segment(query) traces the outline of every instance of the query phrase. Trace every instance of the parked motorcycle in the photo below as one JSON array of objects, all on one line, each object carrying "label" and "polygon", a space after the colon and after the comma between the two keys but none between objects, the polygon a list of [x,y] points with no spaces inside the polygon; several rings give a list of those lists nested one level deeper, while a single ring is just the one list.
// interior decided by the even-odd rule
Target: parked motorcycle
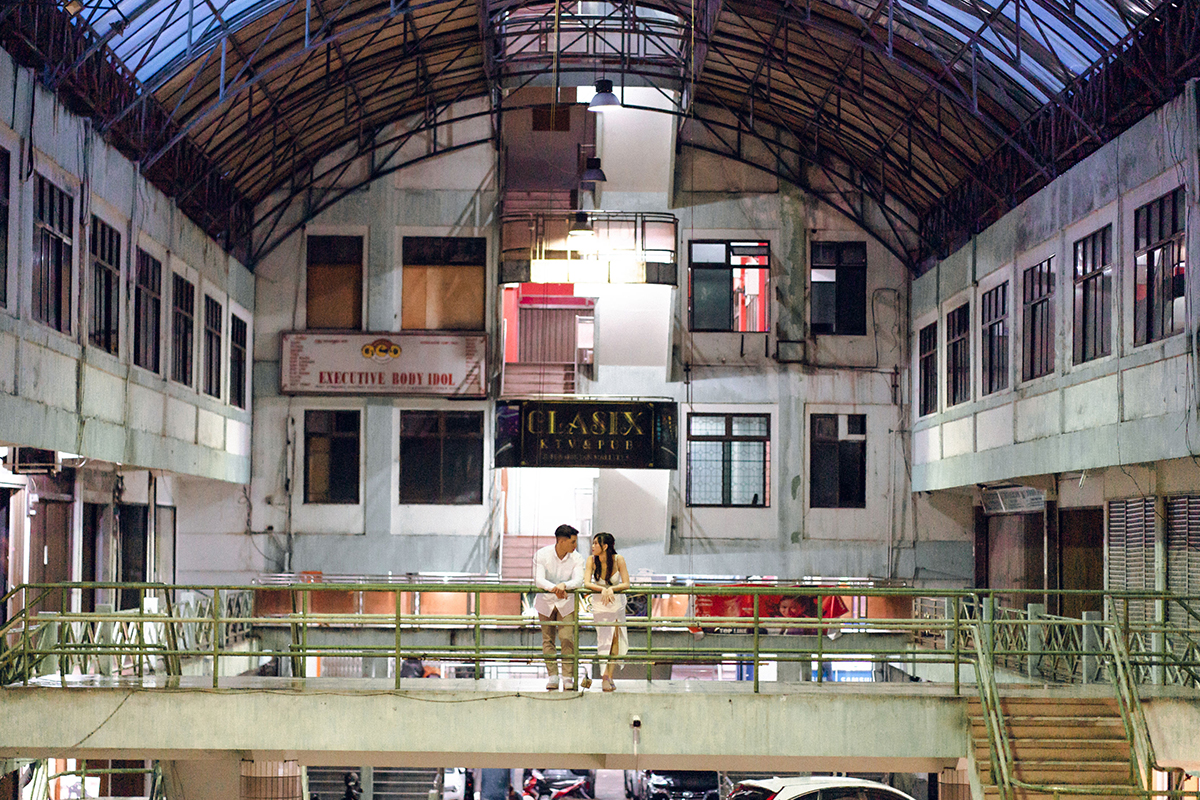
[{"label": "parked motorcycle", "polygon": [[567,798],[580,798],[584,800],[591,800],[594,794],[594,777],[590,771],[577,771],[557,769],[547,770],[529,769],[526,774],[523,790],[523,800],[563,800]]}]

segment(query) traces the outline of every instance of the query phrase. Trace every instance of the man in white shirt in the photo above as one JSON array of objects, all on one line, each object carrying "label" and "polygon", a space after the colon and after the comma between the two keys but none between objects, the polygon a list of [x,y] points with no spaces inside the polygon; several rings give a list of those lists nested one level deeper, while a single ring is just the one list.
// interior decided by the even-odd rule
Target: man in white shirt
[{"label": "man in white shirt", "polygon": [[[577,551],[578,530],[564,523],[555,530],[555,544],[539,549],[534,556],[534,583],[543,593],[537,595],[534,602],[541,624],[545,661],[549,677],[547,689],[556,690],[559,685],[558,651],[555,641],[556,634],[561,643],[561,650],[565,669],[570,670],[575,647],[574,627],[572,619],[576,606],[575,596],[572,592],[583,585],[585,557]],[[575,675],[564,675],[564,687],[568,692],[575,689]]]}]

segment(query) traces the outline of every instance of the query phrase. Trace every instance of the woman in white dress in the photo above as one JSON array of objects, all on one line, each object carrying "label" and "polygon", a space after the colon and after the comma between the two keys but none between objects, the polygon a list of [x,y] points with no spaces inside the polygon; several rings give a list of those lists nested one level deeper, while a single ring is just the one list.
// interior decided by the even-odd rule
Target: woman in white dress
[{"label": "woman in white dress", "polygon": [[615,690],[612,676],[617,664],[615,659],[628,651],[628,635],[624,625],[626,598],[623,592],[630,587],[629,574],[624,557],[616,553],[614,537],[610,533],[600,532],[593,536],[591,556],[588,560],[584,587],[595,593],[591,599],[593,615],[597,633],[597,644],[602,666],[602,690],[608,693]]}]

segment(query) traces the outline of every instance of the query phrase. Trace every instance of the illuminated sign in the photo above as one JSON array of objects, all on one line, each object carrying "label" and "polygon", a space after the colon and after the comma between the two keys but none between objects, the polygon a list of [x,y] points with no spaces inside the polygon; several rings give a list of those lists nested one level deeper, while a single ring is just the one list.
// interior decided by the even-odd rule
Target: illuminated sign
[{"label": "illuminated sign", "polygon": [[300,332],[282,334],[281,392],[285,394],[406,395],[429,395],[486,398],[483,381],[486,335],[435,332],[403,333]]},{"label": "illuminated sign", "polygon": [[499,467],[592,467],[678,469],[678,412],[674,402],[621,401],[529,401],[497,402],[495,465]]}]

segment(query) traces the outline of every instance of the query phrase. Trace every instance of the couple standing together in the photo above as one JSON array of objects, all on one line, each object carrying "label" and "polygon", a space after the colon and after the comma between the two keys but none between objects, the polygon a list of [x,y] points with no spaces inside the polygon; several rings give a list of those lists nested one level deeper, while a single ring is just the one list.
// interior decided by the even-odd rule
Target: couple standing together
[{"label": "couple standing together", "polygon": [[[549,677],[546,689],[555,690],[559,685],[558,650],[555,639],[560,641],[564,668],[570,673],[576,645],[572,616],[576,610],[575,590],[583,587],[593,592],[592,609],[597,635],[597,648],[602,660],[602,687],[605,692],[615,691],[612,676],[616,666],[615,658],[625,654],[628,648],[627,630],[624,626],[626,598],[623,593],[630,585],[628,570],[623,556],[616,554],[614,536],[604,531],[592,537],[591,556],[586,559],[577,551],[578,530],[564,523],[555,530],[555,543],[537,551],[534,558],[534,583],[541,592],[533,602],[541,624],[544,657]],[[575,689],[575,674],[563,674],[563,688],[569,692]]]}]

